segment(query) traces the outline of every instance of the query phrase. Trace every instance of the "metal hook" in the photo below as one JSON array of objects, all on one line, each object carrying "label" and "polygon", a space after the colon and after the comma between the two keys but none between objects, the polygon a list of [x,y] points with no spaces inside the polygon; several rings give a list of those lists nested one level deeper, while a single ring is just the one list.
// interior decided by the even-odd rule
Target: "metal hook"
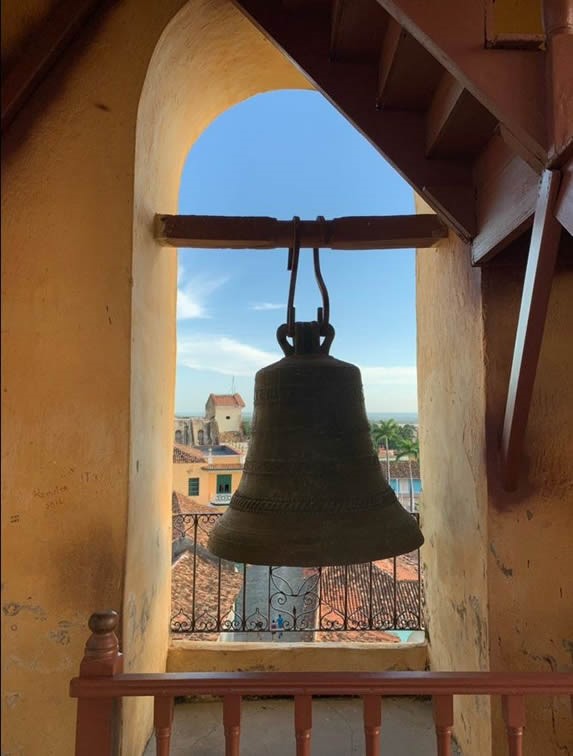
[{"label": "metal hook", "polygon": [[[300,251],[300,218],[296,215],[293,219],[293,243],[289,249],[287,270],[291,272],[287,310],[287,333],[288,337],[294,337],[295,313],[294,301]],[[321,250],[315,246],[313,253],[314,272],[317,284],[322,297],[322,307],[317,308],[317,319],[319,324],[321,337],[328,335],[330,308],[328,291],[321,272],[319,255]],[[325,227],[326,222],[323,216],[318,216],[317,220]]]},{"label": "metal hook", "polygon": [[[317,308],[317,318],[320,328],[320,334],[325,337],[329,323],[330,306],[329,305],[329,294],[321,272],[319,255],[321,250],[316,246],[313,250],[314,271],[318,287],[321,293],[323,303],[322,307]],[[326,230],[326,224],[324,216],[318,216],[317,221],[321,223]]]},{"label": "metal hook", "polygon": [[287,335],[294,338],[295,309],[294,304],[294,300],[299,259],[300,249],[300,237],[299,230],[300,218],[297,216],[293,216],[293,244],[289,249],[287,270],[291,272],[287,310]]}]

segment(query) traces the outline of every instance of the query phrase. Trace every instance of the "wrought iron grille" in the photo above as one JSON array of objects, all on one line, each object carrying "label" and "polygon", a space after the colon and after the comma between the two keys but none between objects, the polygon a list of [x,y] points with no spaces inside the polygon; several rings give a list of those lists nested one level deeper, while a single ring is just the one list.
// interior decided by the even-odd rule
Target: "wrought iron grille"
[{"label": "wrought iron grille", "polygon": [[[333,640],[336,633],[353,633],[358,638],[377,640],[372,634],[393,630],[416,630],[422,628],[422,586],[419,551],[401,557],[363,564],[312,568],[272,567],[231,563],[213,556],[206,548],[209,533],[222,512],[178,514],[173,516],[173,579],[171,629],[173,633],[211,636],[222,635],[230,640],[281,639],[285,633],[290,641]],[[417,519],[418,513],[410,513]]]}]

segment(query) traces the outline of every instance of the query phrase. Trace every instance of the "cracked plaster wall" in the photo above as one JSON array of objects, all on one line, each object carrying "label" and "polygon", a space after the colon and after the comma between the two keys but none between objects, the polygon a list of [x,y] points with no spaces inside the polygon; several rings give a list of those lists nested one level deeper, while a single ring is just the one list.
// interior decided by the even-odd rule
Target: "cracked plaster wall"
[{"label": "cracked plaster wall", "polygon": [[[420,521],[427,541],[422,550],[425,578],[430,665],[432,669],[535,671],[572,669],[573,585],[573,402],[571,321],[573,314],[573,270],[563,250],[554,280],[526,437],[520,490],[510,495],[499,487],[498,451],[523,280],[525,248],[520,262],[501,261],[482,270],[471,268],[468,248],[451,235],[435,251],[421,250],[417,256],[418,374],[422,472],[424,487]],[[555,756],[573,751],[573,722],[568,698],[529,697],[524,748],[525,756]],[[465,756],[506,755],[505,736],[499,701],[494,699],[490,713],[487,698],[467,698],[456,702],[456,732]],[[417,199],[418,213],[430,209]]]},{"label": "cracked plaster wall", "polygon": [[[182,164],[193,142],[219,113],[245,98],[264,90],[307,86],[300,75],[227,0],[151,3],[126,0],[111,6],[69,50],[12,125],[3,143],[2,247],[3,325],[2,500],[3,554],[3,754],[59,756],[73,752],[75,704],[68,696],[69,679],[79,670],[90,612],[111,607],[121,612],[126,668],[131,671],[164,671],[168,640],[171,491],[175,338],[176,251],[158,248],[152,237],[153,214],[176,212]],[[151,726],[150,703],[140,699],[124,706],[123,756],[140,754]]]},{"label": "cracked plaster wall", "polygon": [[[424,490],[421,502],[421,526],[426,540],[421,552],[425,581],[427,629],[431,670],[475,671],[488,669],[487,558],[487,494],[485,452],[485,406],[481,279],[480,271],[470,268],[468,247],[451,233],[436,249],[418,251],[417,256],[418,390],[420,426],[421,468]],[[483,756],[491,751],[488,698],[463,696],[455,701],[455,733],[465,756]],[[432,212],[421,200],[417,199],[417,212]]]},{"label": "cracked plaster wall", "polygon": [[[573,311],[573,266],[564,264],[567,253],[563,251],[554,277],[524,446],[524,460],[519,489],[510,495],[500,489],[497,468],[497,436],[503,415],[524,272],[524,265],[501,265],[486,269],[483,274],[484,315],[487,373],[487,400],[489,467],[488,585],[491,669],[507,669],[525,671],[570,671],[573,667],[573,383],[573,340],[571,334]],[[564,697],[551,699],[545,697],[527,700],[527,727],[524,742],[524,756],[555,756],[573,752],[573,720],[569,701]],[[494,738],[501,739],[503,735],[500,707],[495,705],[493,722]]]}]

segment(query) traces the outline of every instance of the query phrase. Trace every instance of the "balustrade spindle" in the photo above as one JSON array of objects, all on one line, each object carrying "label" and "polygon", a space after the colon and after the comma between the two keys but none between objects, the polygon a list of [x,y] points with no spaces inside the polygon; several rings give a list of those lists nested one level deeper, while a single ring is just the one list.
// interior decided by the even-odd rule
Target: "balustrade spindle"
[{"label": "balustrade spindle", "polygon": [[363,713],[365,737],[365,748],[366,756],[378,756],[380,749],[381,717],[382,707],[382,697],[375,695],[368,695],[363,697]]},{"label": "balustrade spindle", "polygon": [[509,750],[509,756],[522,756],[522,748],[523,732],[525,725],[525,700],[523,695],[506,695],[502,697],[502,708],[504,720],[506,725]]},{"label": "balustrade spindle", "polygon": [[297,695],[295,698],[295,725],[296,747],[296,756],[311,756],[311,741],[312,719],[312,697],[309,695]]},{"label": "balustrade spindle", "polygon": [[154,723],[156,742],[156,752],[157,756],[169,756],[174,704],[173,698],[156,696],[154,699]]},{"label": "balustrade spindle", "polygon": [[433,711],[437,741],[437,746],[438,756],[452,756],[453,707],[453,695],[433,695]]},{"label": "balustrade spindle", "polygon": [[241,713],[241,695],[232,695],[225,695],[223,699],[223,719],[225,738],[225,756],[240,756],[240,735]]},{"label": "balustrade spindle", "polygon": [[[78,698],[76,729],[76,756],[114,756],[119,750],[119,728],[118,699],[112,697],[94,699]],[[123,661],[115,631],[118,621],[118,614],[112,610],[92,614],[87,624],[92,632],[85,646],[84,656],[80,665],[80,678],[111,678],[123,671]]]}]

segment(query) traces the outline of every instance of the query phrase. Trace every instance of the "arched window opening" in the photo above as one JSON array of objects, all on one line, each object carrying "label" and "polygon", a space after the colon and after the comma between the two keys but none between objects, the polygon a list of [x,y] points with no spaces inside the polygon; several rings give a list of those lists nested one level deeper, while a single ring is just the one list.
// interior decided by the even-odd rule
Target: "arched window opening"
[{"label": "arched window opening", "polygon": [[[413,214],[414,194],[401,178],[325,100],[316,92],[280,91],[249,99],[220,116],[204,133],[188,156],[181,181],[179,213],[186,215],[269,216],[282,219],[323,216]],[[212,480],[201,488],[206,496],[188,516],[191,527],[209,530],[216,517],[198,507],[227,507],[239,482],[249,438],[255,371],[281,357],[275,338],[276,327],[285,320],[288,279],[285,250],[221,250],[183,249],[179,251],[178,290],[178,354],[176,396],[176,417],[209,424],[210,438],[218,437],[206,456],[202,472]],[[378,451],[382,469],[402,505],[416,517],[422,486],[419,471],[415,349],[414,250],[388,250],[376,252],[322,252],[322,271],[330,293],[331,320],[337,332],[331,354],[360,366],[373,444]],[[228,587],[237,583],[233,598],[218,615],[216,606],[185,606],[178,590],[177,564],[173,574],[172,627],[183,627],[194,637],[194,616],[207,617],[212,640],[272,640],[271,626],[280,603],[290,626],[309,630],[282,634],[285,641],[364,640],[372,631],[378,640],[417,638],[422,627],[420,561],[418,552],[397,559],[345,569],[248,568],[221,573]],[[302,249],[297,290],[297,320],[313,320],[320,297],[313,277],[310,256]],[[336,615],[349,591],[355,591],[359,607],[353,621],[336,619],[323,611],[326,600]],[[367,598],[359,587],[368,570],[379,587]],[[197,580],[208,580],[208,569],[193,551]],[[372,606],[372,594],[398,597]],[[200,430],[196,440],[201,447],[204,439]],[[204,413],[197,409],[208,399]]]}]

